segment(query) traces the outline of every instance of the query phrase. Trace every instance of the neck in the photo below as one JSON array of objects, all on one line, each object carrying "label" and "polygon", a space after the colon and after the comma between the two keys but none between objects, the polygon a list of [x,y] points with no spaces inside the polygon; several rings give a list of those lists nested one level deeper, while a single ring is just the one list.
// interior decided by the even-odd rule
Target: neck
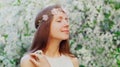
[{"label": "neck", "polygon": [[45,50],[45,55],[51,57],[59,57],[60,56],[59,47],[61,40],[53,39],[49,39],[47,45],[46,52]]}]

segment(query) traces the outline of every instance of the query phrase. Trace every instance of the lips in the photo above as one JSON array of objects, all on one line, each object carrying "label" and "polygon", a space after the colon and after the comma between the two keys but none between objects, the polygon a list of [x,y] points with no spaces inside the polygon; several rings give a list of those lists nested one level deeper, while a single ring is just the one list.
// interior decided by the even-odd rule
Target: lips
[{"label": "lips", "polygon": [[62,30],[62,32],[69,33],[69,30]]}]

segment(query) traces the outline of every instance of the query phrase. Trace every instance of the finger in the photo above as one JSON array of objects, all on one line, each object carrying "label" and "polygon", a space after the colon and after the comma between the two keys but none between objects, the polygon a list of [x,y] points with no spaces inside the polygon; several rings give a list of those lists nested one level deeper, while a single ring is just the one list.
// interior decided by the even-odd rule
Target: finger
[{"label": "finger", "polygon": [[43,56],[40,54],[36,54],[37,57],[40,62]]},{"label": "finger", "polygon": [[43,58],[42,55],[37,53],[38,54],[34,53],[32,53],[29,55],[37,61],[39,61]]},{"label": "finger", "polygon": [[38,66],[38,63],[35,59],[31,58],[30,61],[36,66]]},{"label": "finger", "polygon": [[34,52],[39,59],[39,60],[43,57],[43,53],[42,50],[36,50],[38,51]]},{"label": "finger", "polygon": [[31,52],[30,57],[36,60],[37,62],[39,60],[38,55],[34,53],[32,53]]}]

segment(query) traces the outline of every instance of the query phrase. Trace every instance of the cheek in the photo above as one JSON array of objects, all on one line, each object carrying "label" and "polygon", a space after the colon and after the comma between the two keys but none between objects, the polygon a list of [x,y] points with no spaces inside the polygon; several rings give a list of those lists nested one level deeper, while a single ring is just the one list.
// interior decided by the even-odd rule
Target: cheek
[{"label": "cheek", "polygon": [[51,25],[51,31],[55,31],[53,32],[58,31],[56,32],[60,31],[61,27],[62,29],[62,24],[58,24],[57,22]]},{"label": "cheek", "polygon": [[69,34],[67,34],[63,32],[62,31],[62,26],[59,26],[55,25],[57,26],[52,27],[54,26],[51,27],[50,36],[50,37],[63,40],[66,39],[70,38],[69,37]]},{"label": "cheek", "polygon": [[51,24],[50,32],[50,36],[55,37],[59,36],[61,33],[62,26],[61,26],[57,24],[53,24],[52,26]]},{"label": "cheek", "polygon": [[62,25],[54,23],[54,24],[51,25],[51,32],[60,32],[60,31],[62,27]]}]

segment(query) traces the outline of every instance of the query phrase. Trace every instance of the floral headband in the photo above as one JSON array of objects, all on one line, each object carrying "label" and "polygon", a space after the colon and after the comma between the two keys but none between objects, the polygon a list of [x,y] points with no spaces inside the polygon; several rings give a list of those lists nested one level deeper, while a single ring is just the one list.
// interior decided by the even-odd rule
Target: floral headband
[{"label": "floral headband", "polygon": [[[51,11],[52,15],[56,15],[56,14],[64,12],[65,11],[61,8],[53,8]],[[49,17],[48,16],[47,14],[46,14],[42,16],[42,20],[39,20],[38,21],[40,24],[43,19],[43,21],[47,21]]]}]

